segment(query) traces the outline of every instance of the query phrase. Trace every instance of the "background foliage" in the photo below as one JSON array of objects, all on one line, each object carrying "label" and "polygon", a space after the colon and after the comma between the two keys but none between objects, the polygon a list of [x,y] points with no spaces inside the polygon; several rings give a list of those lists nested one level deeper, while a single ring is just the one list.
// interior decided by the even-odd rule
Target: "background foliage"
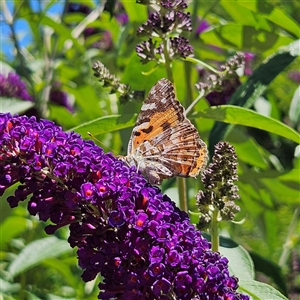
[{"label": "background foliage", "polygon": [[[254,262],[256,278],[272,285],[290,299],[298,299],[300,282],[299,219],[300,158],[299,137],[300,120],[299,57],[299,27],[300,5],[298,1],[221,1],[191,1],[189,7],[192,17],[194,30],[188,37],[194,48],[195,57],[217,68],[237,51],[249,52],[255,56],[248,64],[249,72],[244,72],[239,79],[242,83],[231,97],[229,105],[214,107],[204,98],[199,101],[190,117],[196,125],[203,140],[208,143],[210,150],[220,138],[229,141],[236,149],[239,160],[239,182],[241,211],[237,218],[242,224],[231,223],[223,224],[222,229],[223,234],[230,237],[249,251]],[[131,1],[119,1],[116,6],[92,1],[77,1],[71,5],[68,1],[14,1],[2,3],[1,22],[2,47],[1,60],[1,73],[15,72],[20,75],[33,99],[30,101],[1,97],[1,112],[23,113],[53,120],[67,130],[72,128],[86,138],[88,130],[117,154],[124,154],[129,136],[141,103],[134,101],[121,105],[116,94],[110,94],[93,76],[92,63],[98,59],[114,74],[133,89],[149,91],[150,87],[159,79],[166,76],[164,68],[153,64],[142,65],[135,51],[135,46],[142,41],[136,35],[136,30],[147,18],[146,7]],[[1,198],[1,288],[5,299],[60,299],[95,299],[98,293],[96,280],[85,285],[81,280],[75,252],[70,248],[64,239],[67,235],[66,229],[61,229],[55,236],[49,237],[43,231],[44,225],[35,218],[28,216],[25,205],[11,211],[5,200],[13,191],[9,190]],[[195,88],[191,96],[186,94],[186,86],[201,81],[199,68],[190,62],[177,61],[172,67],[178,97],[186,108],[198,96]],[[190,197],[189,210],[196,212],[194,196],[201,186],[194,180],[188,180]],[[176,202],[177,196],[174,179],[163,183],[162,189]],[[52,94],[53,90],[61,92],[67,102],[58,104]],[[208,26],[203,32],[199,26],[205,21]],[[191,213],[192,223],[197,223],[197,215]]]}]

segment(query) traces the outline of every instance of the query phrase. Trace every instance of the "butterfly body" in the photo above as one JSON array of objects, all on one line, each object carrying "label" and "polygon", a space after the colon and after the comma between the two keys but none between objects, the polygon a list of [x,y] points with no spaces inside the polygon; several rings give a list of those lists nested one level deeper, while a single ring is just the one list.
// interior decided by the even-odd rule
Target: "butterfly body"
[{"label": "butterfly body", "polygon": [[120,158],[130,166],[136,166],[148,180],[152,184],[160,184],[163,179],[176,176],[185,177],[196,177],[207,162],[207,149],[205,144],[200,138],[196,129],[188,119],[184,116],[184,109],[175,96],[173,84],[168,79],[161,79],[151,89],[142,107],[134,128],[128,145],[127,156]]}]

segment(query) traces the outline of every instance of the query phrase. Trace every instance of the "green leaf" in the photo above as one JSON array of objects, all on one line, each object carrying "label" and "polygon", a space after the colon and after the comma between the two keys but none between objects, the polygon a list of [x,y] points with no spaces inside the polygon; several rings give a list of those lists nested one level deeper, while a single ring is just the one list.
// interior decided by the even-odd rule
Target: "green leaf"
[{"label": "green leaf", "polygon": [[9,216],[0,224],[1,240],[0,247],[2,250],[7,243],[9,241],[13,238],[19,235],[19,234],[27,229],[26,226],[27,221],[25,218],[16,216]]},{"label": "green leaf", "polygon": [[251,296],[251,300],[265,300],[269,299],[276,300],[288,300],[288,298],[287,298],[277,290],[271,286],[267,284],[263,283],[253,280],[248,280],[243,279],[239,280],[239,291],[247,294]]},{"label": "green leaf", "polygon": [[216,27],[212,30],[204,31],[200,36],[201,40],[208,44],[223,48],[229,48],[227,49],[235,48],[246,51],[250,49],[255,52],[261,52],[270,51],[270,49],[275,49],[293,42],[293,39],[287,36],[282,36],[277,33],[265,30],[252,26],[233,23],[227,23],[227,24]]},{"label": "green leaf", "polygon": [[28,269],[33,267],[37,265],[42,261],[48,258],[56,257],[72,250],[67,242],[68,241],[58,239],[54,237],[49,237],[34,241],[26,246],[12,262],[9,266],[8,269],[9,276],[12,278],[23,272]]},{"label": "green leaf", "polygon": [[[245,107],[250,107],[254,102],[257,98],[263,94],[267,87],[278,74],[282,71],[300,54],[300,50],[299,43],[295,42],[284,48],[279,50],[278,52],[273,55],[265,62],[258,67],[243,85],[240,86],[230,99],[229,104]],[[227,135],[231,128],[230,126],[223,123],[217,122],[214,127],[211,131],[209,141],[209,149],[212,154],[213,152],[213,147],[218,141],[223,139],[225,135]],[[295,134],[290,134],[293,135],[295,138]]]},{"label": "green leaf", "polygon": [[[49,26],[51,28],[56,32],[60,39],[60,43],[63,44],[68,40],[70,40],[72,41],[74,46],[82,53],[84,53],[85,49],[79,42],[78,39],[77,39],[72,36],[72,29],[61,23],[57,22],[53,19],[47,16],[44,16],[41,20],[41,24],[45,26]],[[63,46],[62,44],[60,47]]]},{"label": "green leaf", "polygon": [[[42,262],[43,266],[45,266],[50,269],[55,270],[61,274],[68,283],[69,284],[74,288],[76,288],[77,281],[74,274],[73,274],[69,264],[65,263],[64,260],[63,260],[56,258],[51,258],[47,259]],[[76,257],[76,255],[73,256]]]},{"label": "green leaf", "polygon": [[50,113],[49,118],[54,121],[60,125],[65,129],[76,126],[78,123],[76,122],[77,120],[66,108],[61,106],[50,104],[49,105],[49,109]]},{"label": "green leaf", "polygon": [[234,1],[230,1],[222,0],[221,3],[222,6],[227,12],[237,23],[245,25],[251,26],[269,31],[271,31],[271,27],[266,20],[266,19],[258,14],[255,14],[250,10]]},{"label": "green leaf", "polygon": [[83,21],[86,16],[83,14],[79,12],[74,12],[64,15],[64,23],[70,25],[77,23],[77,24]]},{"label": "green leaf", "polygon": [[233,95],[228,103],[231,104],[246,107],[251,107],[256,99],[265,91],[269,84],[273,81],[275,77],[283,71],[289,64],[293,62],[296,57],[300,55],[300,51],[299,42],[294,42],[288,46],[281,49],[258,67],[243,85],[239,87],[237,91]]},{"label": "green leaf", "polygon": [[120,32],[120,25],[117,20],[116,18],[111,18],[111,17],[108,12],[103,12],[101,16],[101,20],[98,20],[98,19],[90,23],[89,24],[88,26],[92,28],[97,28],[109,31],[111,35],[114,44],[115,43],[116,43],[118,39]]},{"label": "green leaf", "polygon": [[82,120],[92,120],[102,115],[103,113],[101,109],[100,102],[103,101],[109,101],[108,97],[105,96],[105,98],[97,94],[97,90],[92,85],[85,84],[75,89],[71,87],[65,86],[65,90],[69,93],[73,95],[76,100],[76,104],[79,108],[76,116]]},{"label": "green leaf", "polygon": [[[238,159],[243,162],[259,168],[263,170],[268,168],[268,165],[266,157],[265,151],[253,138],[246,134],[239,128],[235,126],[228,137],[228,141],[234,146],[238,155]],[[251,155],[248,154],[251,153]]]},{"label": "green leaf", "polygon": [[[276,181],[276,183],[274,186],[274,179],[270,178],[264,178],[263,177],[262,182],[267,189],[268,189],[270,194],[280,203],[284,205],[296,205],[300,203],[300,196],[299,189],[294,189],[279,181]],[[298,184],[299,182],[299,171],[298,173]]]},{"label": "green leaf", "polygon": [[276,264],[270,260],[257,254],[258,253],[250,252],[251,257],[254,262],[255,267],[256,271],[261,272],[274,280],[274,281],[282,291],[286,293],[287,292],[285,284],[285,280],[282,274],[281,268]]},{"label": "green leaf", "polygon": [[128,120],[127,118],[126,120],[124,115],[120,116],[121,115],[110,115],[112,116],[107,116],[99,118],[81,125],[73,128],[69,131],[74,131],[78,133],[84,138],[90,137],[89,136],[87,132],[90,132],[95,136],[106,133],[116,131],[130,127],[132,127],[135,123],[136,116],[134,115],[128,116]]},{"label": "green leaf", "polygon": [[278,177],[279,180],[287,186],[288,186],[294,189],[299,191],[300,189],[300,180],[299,176],[300,172],[300,169],[295,168],[293,169],[287,173]]},{"label": "green leaf", "polygon": [[238,0],[238,3],[242,6],[246,7],[250,10],[254,12],[256,14],[260,14],[282,28],[283,28],[294,35],[295,37],[300,38],[300,29],[299,24],[282,10],[274,3],[265,1],[257,0],[248,1]]},{"label": "green leaf", "polygon": [[[240,180],[237,184],[239,188],[239,193],[243,202],[243,209],[245,213],[252,215],[258,215],[262,213],[265,208],[261,204],[262,199],[261,199],[259,194],[258,191],[258,186],[254,183],[256,182],[252,183],[254,181],[252,177],[251,179],[247,181],[243,180],[240,179]],[[247,182],[251,180],[252,182]]]},{"label": "green leaf", "polygon": [[11,296],[11,294],[19,292],[21,288],[21,284],[19,283],[13,283],[6,281],[1,278],[0,279],[0,288],[1,286],[0,293],[1,299],[10,300],[14,300],[17,298],[9,297],[6,295],[6,297],[4,297],[4,294],[10,294]]},{"label": "green leaf", "polygon": [[240,279],[253,280],[254,276],[254,266],[251,258],[248,252],[241,246],[237,244],[229,238],[224,237],[220,237],[220,246],[219,250],[221,254],[225,256],[229,261],[229,266],[230,274],[234,275]]},{"label": "green leaf", "polygon": [[[48,295],[47,293],[47,300],[67,300],[65,299],[70,300],[76,300],[76,298],[74,297],[67,298],[64,296],[57,296],[59,295],[49,293]],[[39,299],[29,299],[32,300],[41,300]]]},{"label": "green leaf", "polygon": [[[68,81],[72,80],[77,77],[80,76],[80,70],[74,66],[74,67],[69,65],[63,60],[58,60],[57,63],[58,67],[56,69],[56,75],[61,82],[66,84],[70,84],[70,82]],[[73,86],[74,88],[74,83]]]},{"label": "green leaf", "polygon": [[[262,215],[263,220],[264,228],[265,229],[263,233],[264,235],[264,239],[268,245],[269,249],[275,249],[278,239],[278,232],[281,230],[278,228],[279,224],[277,221],[278,216],[274,213],[274,210],[267,210],[269,209],[265,210],[263,216]],[[272,203],[272,191],[266,191],[262,188],[261,193],[266,202]],[[274,179],[272,184],[277,183]]]},{"label": "green leaf", "polygon": [[206,43],[208,44],[212,44],[215,46],[224,48],[225,47],[230,47],[239,48],[239,50],[242,46],[242,40],[243,26],[233,23],[228,23],[230,24],[221,25],[216,27],[212,30],[204,31],[206,32],[201,33],[200,38],[202,40]]},{"label": "green leaf", "polygon": [[[135,52],[131,56],[129,61],[126,67],[122,77],[122,82],[130,84],[132,89],[139,90],[147,90],[149,91],[152,86],[160,79],[167,76],[163,67],[157,67],[156,62],[155,64],[151,63],[142,65],[139,58]],[[143,75],[146,73],[151,73],[148,75]],[[150,72],[155,69],[155,72]]]},{"label": "green leaf", "polygon": [[147,10],[147,6],[145,5],[139,4],[134,1],[122,0],[121,2],[125,9],[127,14],[128,14],[130,22],[133,23],[138,23],[140,24],[146,22],[146,21],[148,17]]},{"label": "green leaf", "polygon": [[30,101],[21,100],[16,98],[6,98],[0,97],[0,110],[2,113],[6,113],[10,112],[13,116],[13,114],[18,114],[22,113],[31,108],[34,106],[34,103]]},{"label": "green leaf", "polygon": [[208,109],[202,112],[199,112],[193,116],[206,118],[224,122],[225,123],[247,126],[263,130],[279,135],[296,142],[296,143],[300,143],[300,134],[292,128],[274,119],[260,114],[252,110],[241,107],[229,105],[224,105],[220,106],[215,106]]}]

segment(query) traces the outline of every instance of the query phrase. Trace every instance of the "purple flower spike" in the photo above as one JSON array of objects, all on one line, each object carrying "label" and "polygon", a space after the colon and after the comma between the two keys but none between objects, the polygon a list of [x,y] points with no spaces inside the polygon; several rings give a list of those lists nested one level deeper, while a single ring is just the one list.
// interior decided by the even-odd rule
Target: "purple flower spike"
[{"label": "purple flower spike", "polygon": [[53,224],[46,227],[46,232],[50,234],[62,226],[69,226],[70,230],[69,242],[72,247],[77,247],[79,265],[84,271],[81,278],[85,281],[91,281],[100,273],[104,280],[99,285],[99,299],[106,299],[249,299],[249,297],[236,292],[238,279],[229,275],[227,259],[222,258],[219,253],[211,252],[210,244],[190,222],[187,214],[179,210],[171,200],[160,192],[159,188],[151,186],[134,168],[130,168],[111,154],[104,154],[103,150],[90,141],[82,140],[80,136],[73,132],[63,132],[61,128],[46,120],[37,121],[34,117],[14,116],[0,113],[0,193],[16,183],[20,183],[14,195],[8,199],[11,207],[17,206],[19,202],[29,197],[28,210],[33,215],[38,214],[40,219],[44,221],[50,220]]},{"label": "purple flower spike", "polygon": [[18,98],[23,100],[27,100],[31,101],[32,97],[28,94],[25,83],[21,80],[18,74],[13,73],[9,73],[7,77],[2,74],[0,74],[0,97],[13,97]]}]

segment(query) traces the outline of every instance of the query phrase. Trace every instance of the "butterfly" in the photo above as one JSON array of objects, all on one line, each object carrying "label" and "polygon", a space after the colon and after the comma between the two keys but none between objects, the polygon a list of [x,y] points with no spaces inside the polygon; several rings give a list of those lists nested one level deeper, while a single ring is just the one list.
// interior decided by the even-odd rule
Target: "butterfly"
[{"label": "butterfly", "polygon": [[119,157],[129,166],[136,166],[147,179],[150,184],[161,184],[164,179],[170,178],[175,176],[184,177],[196,177],[205,166],[207,162],[207,148],[204,142],[201,140],[197,130],[194,126],[185,116],[183,107],[175,96],[175,90],[173,84],[167,79],[161,79],[152,87],[147,97],[142,106],[135,125],[128,145],[127,156]]}]

